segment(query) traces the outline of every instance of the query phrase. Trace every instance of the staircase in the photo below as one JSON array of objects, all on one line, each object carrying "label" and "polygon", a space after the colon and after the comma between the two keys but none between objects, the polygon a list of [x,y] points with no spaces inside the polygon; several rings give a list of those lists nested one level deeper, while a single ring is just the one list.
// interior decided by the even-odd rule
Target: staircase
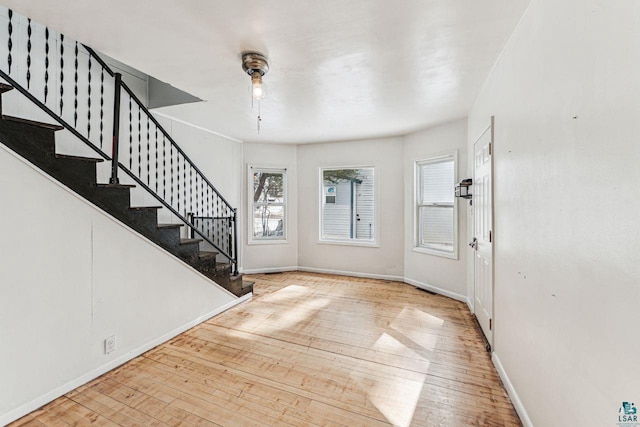
[{"label": "staircase", "polygon": [[158,224],[158,210],[163,206],[132,207],[130,203],[130,191],[136,185],[98,183],[96,165],[104,159],[56,154],[55,132],[64,129],[63,126],[48,124],[2,115],[2,94],[12,90],[12,86],[0,82],[0,142],[67,187],[145,237],[180,259],[236,296],[241,296],[253,291],[253,282],[243,282],[241,273],[232,275],[232,264],[217,261],[218,252],[200,250],[200,244],[204,239],[192,238],[181,238],[181,228],[186,224]]}]

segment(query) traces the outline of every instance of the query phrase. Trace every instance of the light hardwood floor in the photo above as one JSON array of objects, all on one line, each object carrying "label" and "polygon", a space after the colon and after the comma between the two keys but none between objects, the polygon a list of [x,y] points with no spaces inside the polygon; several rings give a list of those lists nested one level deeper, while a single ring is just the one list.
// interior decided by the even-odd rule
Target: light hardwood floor
[{"label": "light hardwood floor", "polygon": [[462,303],[395,282],[306,273],[293,272],[247,277],[256,282],[253,299],[206,322],[60,398],[16,422],[13,426],[71,425],[214,426],[388,426],[519,426],[520,422],[501,384],[468,308]]}]

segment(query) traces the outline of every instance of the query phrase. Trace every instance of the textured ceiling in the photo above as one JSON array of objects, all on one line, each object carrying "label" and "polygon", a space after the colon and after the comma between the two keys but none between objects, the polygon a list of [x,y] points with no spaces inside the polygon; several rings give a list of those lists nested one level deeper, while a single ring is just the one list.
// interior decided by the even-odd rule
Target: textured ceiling
[{"label": "textured ceiling", "polygon": [[[530,0],[323,0],[265,0],[261,1],[225,0],[101,0],[2,0],[3,4],[140,70],[200,98],[206,102],[163,108],[162,112],[242,141],[301,143],[397,135],[466,116],[485,79]],[[256,110],[251,108],[248,76],[242,73],[240,57],[242,51],[260,51],[270,58],[270,70],[264,79],[269,89],[261,105],[263,121],[260,135],[256,130]]]}]

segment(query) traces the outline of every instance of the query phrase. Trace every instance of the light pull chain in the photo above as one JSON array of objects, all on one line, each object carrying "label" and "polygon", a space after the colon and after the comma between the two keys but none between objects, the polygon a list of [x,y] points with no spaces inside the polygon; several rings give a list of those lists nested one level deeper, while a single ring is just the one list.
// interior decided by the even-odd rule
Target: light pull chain
[{"label": "light pull chain", "polygon": [[258,108],[257,125],[257,129],[258,135],[260,132],[260,128],[261,120],[260,105],[260,101],[258,101]]}]

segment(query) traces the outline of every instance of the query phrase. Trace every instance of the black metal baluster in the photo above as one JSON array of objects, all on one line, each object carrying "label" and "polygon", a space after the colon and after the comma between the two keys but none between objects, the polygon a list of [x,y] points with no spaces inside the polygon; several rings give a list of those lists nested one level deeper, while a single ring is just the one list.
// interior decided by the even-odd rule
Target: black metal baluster
[{"label": "black metal baluster", "polygon": [[8,55],[7,59],[8,63],[8,73],[11,74],[12,56],[13,39],[12,41],[13,26],[12,19],[13,15],[13,11],[10,9],[8,9],[9,22],[8,23]]},{"label": "black metal baluster", "polygon": [[203,216],[199,209],[198,190],[198,173],[197,175],[196,173],[194,183],[195,181],[195,211],[199,216]]},{"label": "black metal baluster", "polygon": [[166,147],[165,145],[166,141],[164,133],[163,132],[162,141],[163,153],[162,160],[163,172],[162,170],[163,184],[163,199],[167,200],[166,199]]},{"label": "black metal baluster", "polygon": [[149,187],[150,183],[150,141],[149,122],[149,118],[147,115],[147,121],[146,125],[147,129],[147,149],[146,153],[147,161],[147,184]]},{"label": "black metal baluster", "polygon": [[[238,256],[237,233],[237,208],[233,208],[233,221],[232,225],[233,229],[233,235],[232,246],[229,254],[231,254],[233,258],[233,275],[238,275]],[[231,239],[231,232],[230,237]]]},{"label": "black metal baluster", "polygon": [[141,180],[142,179],[141,170],[142,172],[141,162],[142,158],[141,149],[142,151],[141,140],[141,109],[139,103],[138,105],[138,176]]},{"label": "black metal baluster", "polygon": [[132,116],[132,100],[130,95],[129,98],[129,150],[129,155],[130,153],[129,162],[129,169],[133,172],[132,168],[133,154],[133,137]]},{"label": "black metal baluster", "polygon": [[193,172],[193,168],[190,164],[189,167],[189,208],[193,213]]},{"label": "black metal baluster", "polygon": [[104,68],[101,67],[101,76],[100,99],[100,147],[102,150],[103,144],[103,130],[104,126],[103,122],[104,114]]},{"label": "black metal baluster", "polygon": [[[201,176],[197,175],[196,178],[200,177],[200,193],[197,192],[198,186],[196,183],[196,206],[201,215],[201,216],[205,216],[204,213],[203,205],[202,196],[204,190],[203,185],[203,180]],[[202,209],[201,211],[199,210]]]},{"label": "black metal baluster", "polygon": [[155,189],[157,194],[159,186],[158,184],[159,178],[159,173],[158,168],[159,170],[158,161],[158,129],[156,125],[155,130]]},{"label": "black metal baluster", "polygon": [[186,211],[187,208],[186,204],[187,198],[187,173],[186,158],[183,158],[183,177],[184,181],[183,190],[184,194],[183,199],[183,204]]},{"label": "black metal baluster", "polygon": [[27,57],[26,61],[27,65],[26,77],[27,81],[27,89],[31,88],[30,87],[31,74],[30,70],[31,62],[31,51],[32,47],[31,38],[32,33],[31,20],[32,19],[28,18],[27,35],[28,35],[27,40]]},{"label": "black metal baluster", "polygon": [[46,105],[48,94],[48,86],[49,74],[48,70],[49,66],[49,48],[50,50],[49,41],[49,30],[47,26],[45,29],[45,72],[44,77],[45,81],[44,88],[44,101]]},{"label": "black metal baluster", "polygon": [[176,195],[177,201],[177,211],[180,212],[180,162],[179,153],[178,151],[176,155],[177,171],[176,183],[177,185],[177,191]]},{"label": "black metal baluster", "polygon": [[114,73],[114,104],[113,121],[112,144],[112,155],[110,184],[119,184],[118,172],[119,160],[120,121],[121,93],[121,73]]},{"label": "black metal baluster", "polygon": [[64,35],[60,33],[60,99],[59,103],[60,109],[60,117],[62,117],[63,107],[63,99],[64,89],[63,85],[64,79]]},{"label": "black metal baluster", "polygon": [[170,144],[170,204],[173,208],[174,192],[174,181],[173,154],[173,144]]},{"label": "black metal baluster", "polygon": [[88,121],[87,122],[87,138],[90,139],[91,123],[91,70],[92,66],[91,55],[89,55],[88,58],[88,80],[87,87],[88,91],[87,106],[88,106],[87,117]]},{"label": "black metal baluster", "polygon": [[77,127],[77,120],[78,116],[77,112],[78,106],[78,48],[78,43],[76,40],[75,44],[74,57],[74,128]]},{"label": "black metal baluster", "polygon": [[[215,213],[214,217],[219,218],[220,216],[218,201],[218,197],[214,193],[214,199]],[[220,237],[220,226],[216,223],[217,226],[215,231],[216,239],[216,243],[221,246]]]}]

